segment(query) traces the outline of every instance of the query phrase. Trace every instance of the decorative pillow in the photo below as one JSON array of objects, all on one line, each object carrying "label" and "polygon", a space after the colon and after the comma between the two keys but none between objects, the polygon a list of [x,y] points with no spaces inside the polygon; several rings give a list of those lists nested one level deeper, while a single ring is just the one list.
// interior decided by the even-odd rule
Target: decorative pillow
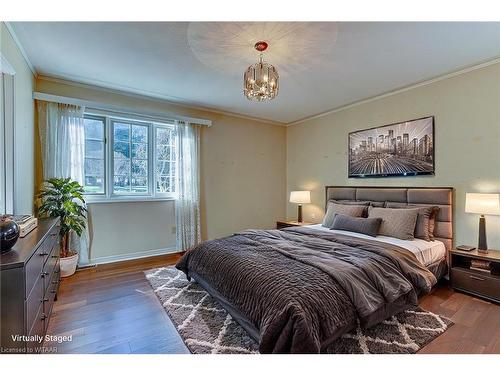
[{"label": "decorative pillow", "polygon": [[439,210],[438,206],[420,206],[402,203],[390,202],[386,202],[386,208],[395,208],[397,209],[404,208],[408,209],[409,208],[418,210],[418,214],[415,231],[415,238],[419,238],[428,241],[432,241],[434,238],[433,234],[434,230],[435,222],[436,209]]},{"label": "decorative pillow", "polygon": [[418,209],[386,208],[380,208],[376,207],[370,209],[368,215],[369,218],[381,218],[382,222],[378,234],[393,237],[405,240],[413,240],[418,214]]},{"label": "decorative pillow", "polygon": [[354,217],[341,214],[335,214],[332,227],[330,229],[342,230],[360,233],[368,235],[373,237],[377,236],[382,220],[381,218],[368,218]]},{"label": "decorative pillow", "polygon": [[435,239],[434,233],[435,231],[436,223],[436,219],[438,216],[440,208],[437,206],[433,206],[433,210],[430,217],[429,224],[429,237],[431,241],[434,241]]},{"label": "decorative pillow", "polygon": [[359,205],[349,205],[339,204],[329,201],[327,205],[327,210],[322,224],[324,227],[331,228],[335,214],[343,214],[348,216],[357,217],[362,217],[366,211],[367,206]]}]

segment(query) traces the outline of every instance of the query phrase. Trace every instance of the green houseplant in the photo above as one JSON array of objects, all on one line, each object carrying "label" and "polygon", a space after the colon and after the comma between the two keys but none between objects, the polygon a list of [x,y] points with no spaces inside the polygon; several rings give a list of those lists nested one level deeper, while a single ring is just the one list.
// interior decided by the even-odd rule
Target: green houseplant
[{"label": "green houseplant", "polygon": [[69,248],[69,240],[72,230],[79,236],[81,236],[86,224],[86,212],[83,187],[79,183],[68,178],[52,178],[47,180],[38,195],[41,201],[39,208],[40,215],[47,217],[60,217],[60,238],[61,276],[70,276],[75,272],[78,259],[78,253]]}]

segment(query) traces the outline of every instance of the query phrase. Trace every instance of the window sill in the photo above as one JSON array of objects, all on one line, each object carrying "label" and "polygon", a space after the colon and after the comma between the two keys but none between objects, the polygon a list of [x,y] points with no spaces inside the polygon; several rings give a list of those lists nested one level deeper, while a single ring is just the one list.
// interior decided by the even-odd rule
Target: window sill
[{"label": "window sill", "polygon": [[121,203],[145,202],[147,202],[175,201],[177,197],[149,197],[145,196],[131,197],[113,197],[113,198],[93,196],[85,196],[85,200],[86,204],[98,204]]}]

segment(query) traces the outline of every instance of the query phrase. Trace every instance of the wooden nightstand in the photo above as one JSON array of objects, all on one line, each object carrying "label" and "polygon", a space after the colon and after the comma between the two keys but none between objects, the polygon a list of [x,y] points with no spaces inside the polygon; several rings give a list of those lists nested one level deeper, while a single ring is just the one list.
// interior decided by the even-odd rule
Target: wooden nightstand
[{"label": "wooden nightstand", "polygon": [[289,221],[284,220],[282,221],[277,221],[276,224],[276,228],[278,229],[282,229],[288,227],[303,226],[307,225],[311,225],[314,223],[306,222]]},{"label": "wooden nightstand", "polygon": [[[450,251],[451,267],[451,284],[454,289],[466,292],[495,302],[500,304],[500,251],[496,250],[490,250],[487,254],[481,253],[476,250],[468,252],[454,249]],[[491,274],[469,268],[473,259],[490,262],[491,266]]]}]

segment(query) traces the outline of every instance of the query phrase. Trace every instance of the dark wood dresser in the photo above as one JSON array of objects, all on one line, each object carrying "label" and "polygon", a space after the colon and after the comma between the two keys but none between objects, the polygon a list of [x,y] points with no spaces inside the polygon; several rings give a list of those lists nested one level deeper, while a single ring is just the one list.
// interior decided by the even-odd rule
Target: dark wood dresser
[{"label": "dark wood dresser", "polygon": [[[24,238],[20,238],[10,251],[0,256],[1,296],[0,313],[0,353],[35,353],[39,351],[43,344],[42,340],[45,335],[53,305],[56,298],[60,279],[59,256],[59,219],[40,219],[37,227]],[[16,339],[16,335],[25,336],[25,338]]]}]

